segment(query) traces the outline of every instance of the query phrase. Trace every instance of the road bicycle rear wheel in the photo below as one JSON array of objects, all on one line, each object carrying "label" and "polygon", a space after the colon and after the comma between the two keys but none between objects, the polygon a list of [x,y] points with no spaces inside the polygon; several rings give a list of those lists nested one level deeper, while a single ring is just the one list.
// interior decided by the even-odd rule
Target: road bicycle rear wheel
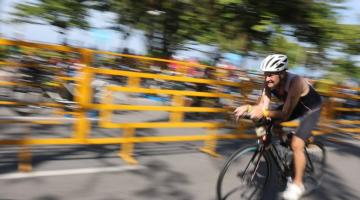
[{"label": "road bicycle rear wheel", "polygon": [[317,141],[306,144],[305,151],[306,156],[307,160],[304,176],[303,181],[304,181],[304,185],[307,192],[308,193],[312,191],[318,187],[321,183],[325,172],[326,170],[326,152],[324,146],[319,142],[318,143]]},{"label": "road bicycle rear wheel", "polygon": [[268,154],[264,153],[259,153],[256,146],[249,146],[240,149],[233,153],[226,162],[222,170],[219,175],[217,182],[217,196],[218,200],[222,200],[257,199],[261,199],[262,194],[265,186],[269,179],[270,174],[271,170],[271,165],[270,160]]}]

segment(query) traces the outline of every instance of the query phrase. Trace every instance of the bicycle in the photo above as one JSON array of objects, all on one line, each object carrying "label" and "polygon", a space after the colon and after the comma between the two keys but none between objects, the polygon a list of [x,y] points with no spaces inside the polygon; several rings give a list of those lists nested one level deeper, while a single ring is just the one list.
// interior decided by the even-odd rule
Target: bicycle
[{"label": "bicycle", "polygon": [[[285,187],[287,182],[294,177],[292,154],[290,147],[290,143],[293,133],[288,131],[286,135],[287,140],[280,140],[274,141],[272,138],[272,133],[273,121],[265,119],[257,123],[258,130],[262,130],[257,132],[258,139],[256,145],[251,145],[245,146],[235,151],[227,160],[218,177],[216,189],[218,200],[243,199],[266,199],[264,196],[264,191],[267,187],[271,178],[274,162],[277,169],[277,180],[278,186]],[[319,186],[323,177],[326,164],[326,152],[322,143],[318,141],[308,140],[305,145],[306,167],[303,180],[306,191],[304,195],[308,194]]]}]

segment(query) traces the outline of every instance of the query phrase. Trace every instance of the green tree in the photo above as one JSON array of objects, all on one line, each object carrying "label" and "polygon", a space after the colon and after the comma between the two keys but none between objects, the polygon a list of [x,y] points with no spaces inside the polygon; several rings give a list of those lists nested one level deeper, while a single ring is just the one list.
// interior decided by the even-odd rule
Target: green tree
[{"label": "green tree", "polygon": [[110,0],[105,2],[99,1],[96,7],[101,10],[107,10],[116,14],[115,26],[111,27],[123,33],[123,39],[125,39],[131,34],[132,30],[137,29],[143,30],[147,39],[147,44],[150,54],[162,57],[169,57],[177,50],[183,48],[184,41],[188,41],[193,40],[191,33],[186,30],[193,28],[197,29],[197,27],[187,19],[189,19],[188,13],[192,10],[192,4],[187,1],[161,1],[147,0],[141,1],[119,0]]},{"label": "green tree", "polygon": [[19,3],[15,5],[15,10],[12,14],[14,17],[13,22],[18,23],[27,23],[45,25],[51,25],[57,28],[57,32],[62,35],[64,45],[67,41],[65,36],[70,28],[76,28],[85,29],[89,28],[89,24],[87,20],[88,15],[88,10],[87,1],[83,0],[78,1],[74,0],[38,0],[40,1],[33,2]]},{"label": "green tree", "polygon": [[[163,1],[148,0],[142,1],[118,0],[109,0],[105,1],[98,1],[100,8],[116,13],[118,29],[126,32],[134,28],[145,31],[149,42],[150,52],[155,45],[165,56],[169,56],[175,49],[184,48],[185,41],[194,41],[202,43],[218,45],[222,50],[231,51],[240,51],[247,55],[255,46],[260,44],[267,45],[274,34],[281,34],[291,36],[302,42],[309,43],[313,45],[321,52],[332,43],[331,33],[335,30],[337,19],[334,3],[342,2],[342,0],[295,0],[291,1],[275,0],[185,0]],[[159,15],[149,15],[150,11],[158,11]],[[159,43],[154,45],[154,41]]]},{"label": "green tree", "polygon": [[360,25],[339,24],[337,26],[337,31],[333,33],[333,37],[336,42],[335,45],[339,51],[340,51],[349,55],[358,55],[360,51],[360,36],[359,38],[360,32]]},{"label": "green tree", "polygon": [[280,53],[285,54],[287,55],[289,59],[289,63],[290,67],[295,66],[302,65],[306,64],[308,57],[306,51],[306,49],[296,42],[294,41],[290,41],[283,35],[278,34],[274,34],[268,41],[268,45],[257,45],[254,47],[254,51],[260,54],[266,54],[270,52],[273,53]]},{"label": "green tree", "polygon": [[[112,12],[117,16],[111,28],[122,32],[122,39],[127,39],[134,29],[141,30],[145,33],[150,54],[162,57],[170,57],[175,51],[190,48],[186,43],[195,42],[217,46],[220,51],[228,51],[242,54],[245,56],[263,54],[270,52],[286,53],[294,64],[306,63],[312,66],[323,66],[329,64],[328,50],[336,50],[348,55],[357,55],[360,49],[359,35],[360,31],[359,25],[343,25],[338,23],[337,9],[341,9],[337,5],[345,0],[294,0],[290,1],[274,0],[176,0],[169,1],[151,0],[138,1],[124,0],[65,0],[61,1],[51,0],[40,0],[33,3],[22,3],[16,5],[15,21],[32,23],[49,24],[57,27],[59,32],[66,38],[66,32],[73,27],[85,29],[89,26],[86,20],[89,9]],[[349,66],[346,64],[340,64],[337,66]]]},{"label": "green tree", "polygon": [[352,61],[347,55],[347,57],[335,59],[333,63],[332,68],[329,69],[332,71],[338,72],[348,77],[352,77],[357,79],[358,81],[360,78],[360,66],[354,61]]},{"label": "green tree", "polygon": [[250,0],[216,0],[211,12],[215,12],[216,20],[211,20],[212,32],[208,32],[204,37],[226,49],[237,49],[243,51],[246,55],[255,46],[263,45],[268,46],[274,34],[279,34],[296,38],[295,40],[312,45],[317,48],[319,52],[323,52],[332,42],[331,35],[336,29],[337,19],[337,15],[335,11],[336,7],[330,3],[342,1],[330,0],[326,1],[304,0],[285,1],[277,0],[264,0],[260,1]]},{"label": "green tree", "polygon": [[0,46],[0,60],[4,60],[8,55],[8,53],[7,46]]}]

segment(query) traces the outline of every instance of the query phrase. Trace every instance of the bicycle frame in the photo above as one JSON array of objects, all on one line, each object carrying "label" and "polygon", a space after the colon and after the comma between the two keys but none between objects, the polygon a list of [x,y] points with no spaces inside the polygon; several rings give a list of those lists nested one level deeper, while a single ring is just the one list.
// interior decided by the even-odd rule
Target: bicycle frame
[{"label": "bicycle frame", "polygon": [[[284,178],[289,175],[290,170],[291,172],[291,166],[289,166],[284,158],[280,156],[279,151],[276,147],[272,142],[272,133],[271,131],[272,125],[271,121],[265,121],[265,131],[266,129],[265,135],[262,136],[258,138],[257,142],[258,146],[257,150],[254,154],[252,158],[246,168],[244,173],[246,172],[247,168],[251,162],[253,162],[257,155],[258,157],[256,164],[258,166],[261,157],[266,153],[270,154],[270,158],[275,162],[276,166],[283,176]],[[256,167],[254,170],[253,175],[254,175],[257,169],[257,167]],[[308,157],[307,151],[306,153],[308,160],[310,160],[309,155]]]},{"label": "bicycle frame", "polygon": [[[289,166],[286,162],[286,158],[280,156],[279,151],[274,143],[272,143],[272,133],[271,131],[272,125],[271,121],[266,121],[265,125],[266,127],[266,134],[258,138],[257,145],[258,143],[258,149],[254,154],[248,165],[251,163],[256,156],[260,154],[257,161],[256,166],[259,164],[260,159],[263,155],[266,151],[269,155],[270,154],[271,159],[275,162],[276,166],[284,178],[291,175],[290,173],[292,169],[292,166]],[[306,168],[307,168],[311,170],[311,172],[314,172],[314,167],[306,148],[304,148],[304,152],[306,157]],[[255,174],[257,167],[254,170],[253,174]]]},{"label": "bicycle frame", "polygon": [[[275,179],[281,188],[288,182],[289,178],[294,178],[294,165],[292,151],[289,144],[291,140],[292,132],[288,132],[288,140],[284,141],[280,139],[280,143],[272,141],[273,134],[272,130],[273,124],[270,120],[266,120],[255,122],[255,125],[265,127],[255,130],[258,136],[257,145],[250,145],[240,148],[231,155],[225,164],[219,175],[217,183],[217,193],[218,199],[224,200],[230,195],[237,193],[235,196],[240,194],[245,196],[249,195],[250,199],[254,195],[262,195],[261,192],[270,182],[272,174],[276,171],[278,177]],[[303,179],[307,192],[310,192],[317,188],[321,181],[325,164],[326,156],[325,150],[321,142],[307,141],[304,151],[307,163],[306,166]],[[241,180],[237,187],[233,187],[234,181],[240,178]],[[273,171],[275,165],[275,171]],[[234,174],[234,169],[236,173]]]},{"label": "bicycle frame", "polygon": [[291,166],[288,166],[285,159],[281,157],[278,151],[278,150],[275,145],[271,144],[271,146],[268,151],[272,159],[274,160],[277,167],[277,168],[282,172],[280,173],[286,176],[290,175],[288,173],[290,170],[291,172]]}]

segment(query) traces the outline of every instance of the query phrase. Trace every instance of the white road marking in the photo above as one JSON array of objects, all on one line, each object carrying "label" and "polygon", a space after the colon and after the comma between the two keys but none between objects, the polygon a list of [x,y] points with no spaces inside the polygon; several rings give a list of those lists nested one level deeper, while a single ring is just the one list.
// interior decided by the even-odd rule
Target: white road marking
[{"label": "white road marking", "polygon": [[33,178],[37,177],[56,176],[72,175],[87,174],[97,173],[108,172],[120,172],[138,170],[146,169],[146,167],[144,166],[139,165],[135,166],[131,166],[111,167],[87,168],[72,169],[60,170],[38,171],[28,172],[18,172],[5,174],[1,174],[0,176],[0,180],[16,179]]}]

